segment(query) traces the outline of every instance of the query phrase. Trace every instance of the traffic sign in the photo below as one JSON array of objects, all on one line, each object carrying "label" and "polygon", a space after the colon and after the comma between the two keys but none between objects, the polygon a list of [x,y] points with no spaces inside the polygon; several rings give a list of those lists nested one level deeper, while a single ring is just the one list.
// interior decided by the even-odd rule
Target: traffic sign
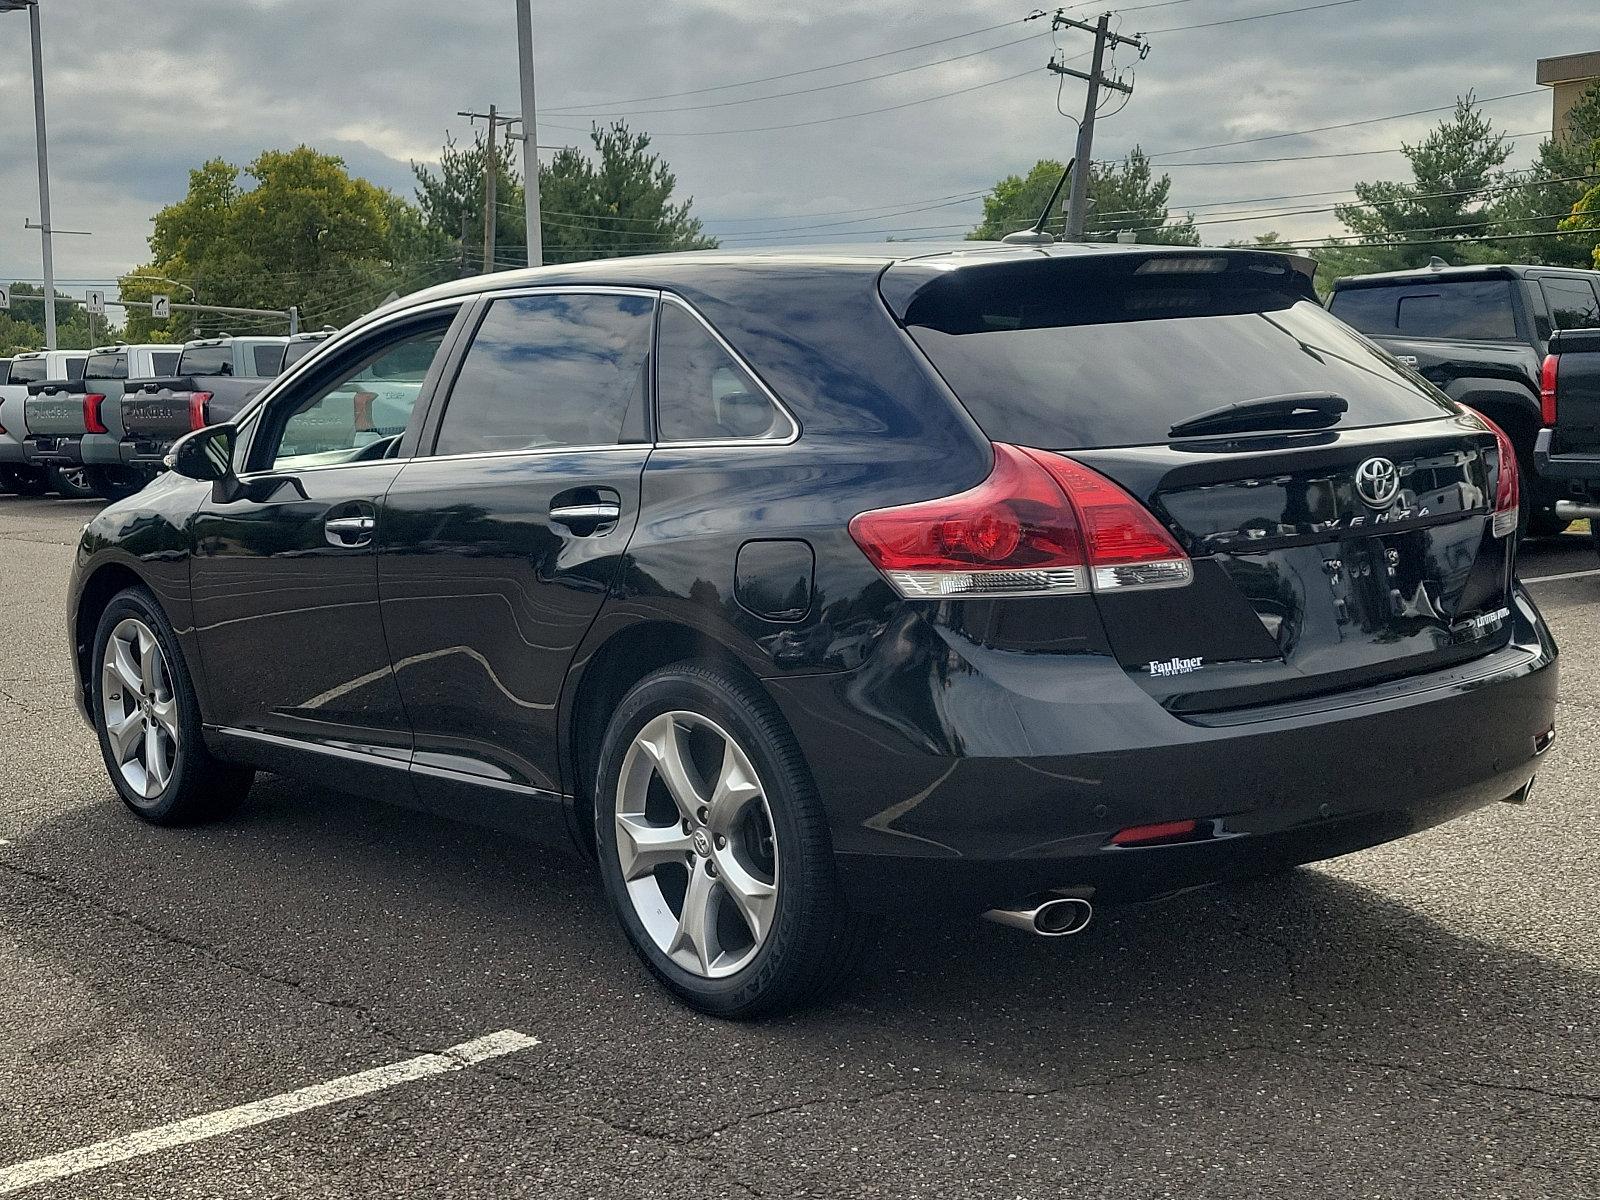
[{"label": "traffic sign", "polygon": [[10,293],[8,288],[4,287],[0,287],[0,310],[8,310],[10,307]]},{"label": "traffic sign", "polygon": [[88,313],[94,315],[104,315],[106,300],[104,290],[86,290],[85,306]]},{"label": "traffic sign", "polygon": [[160,320],[170,318],[171,314],[171,298],[167,295],[151,295],[151,315],[153,319]]}]

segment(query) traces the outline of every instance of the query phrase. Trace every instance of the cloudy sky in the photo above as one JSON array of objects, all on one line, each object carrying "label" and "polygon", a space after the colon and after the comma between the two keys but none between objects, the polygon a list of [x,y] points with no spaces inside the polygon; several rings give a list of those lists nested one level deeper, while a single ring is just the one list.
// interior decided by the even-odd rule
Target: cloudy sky
[{"label": "cloudy sky", "polygon": [[[651,133],[709,228],[729,244],[959,233],[979,216],[981,190],[1044,156],[1067,157],[1076,130],[1057,110],[1058,77],[1042,69],[1056,49],[1046,20],[1024,21],[1031,6],[1006,0],[931,0],[909,5],[819,0],[772,6],[743,0],[619,0],[605,5],[535,0],[541,143],[582,143],[589,120],[621,115]],[[264,148],[304,144],[342,155],[353,172],[409,195],[409,159],[433,160],[447,131],[471,136],[460,108],[518,109],[513,0],[41,0],[55,226],[94,234],[56,239],[57,276],[71,293],[143,261],[151,214],[184,193],[188,169],[215,155],[242,163]],[[1593,0],[1322,0],[1133,0],[1119,14],[1122,32],[1148,31],[1152,47],[1128,104],[1098,127],[1097,158],[1142,144],[1174,178],[1173,201],[1204,219],[1334,203],[1356,180],[1401,177],[1405,160],[1391,151],[1439,119],[1431,114],[1181,154],[1163,153],[1443,106],[1470,89],[1493,101],[1485,111],[1518,140],[1515,164],[1527,161],[1550,122],[1550,93],[1533,84],[1536,58],[1600,48],[1600,6]],[[0,13],[0,279],[38,278],[39,238],[22,223],[38,217],[26,17]],[[1203,225],[1208,241],[1278,229],[1298,238],[1342,231],[1329,212]],[[1087,36],[1064,30],[1053,37],[1067,56],[1086,49]],[[1082,109],[1082,85],[1069,79],[1059,98],[1068,113]]]}]

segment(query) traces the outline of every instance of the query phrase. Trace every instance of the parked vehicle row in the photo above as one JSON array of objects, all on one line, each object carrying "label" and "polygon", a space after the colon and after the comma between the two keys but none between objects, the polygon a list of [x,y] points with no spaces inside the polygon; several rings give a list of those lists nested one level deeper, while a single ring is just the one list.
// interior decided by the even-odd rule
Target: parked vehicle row
[{"label": "parked vehicle row", "polygon": [[109,345],[91,350],[23,354],[7,361],[0,383],[0,489],[36,494],[52,489],[65,496],[118,498],[138,490],[163,469],[165,456],[175,438],[207,424],[232,419],[265,384],[325,340],[327,331],[283,337],[218,337],[182,344]]},{"label": "parked vehicle row", "polygon": [[512,829],[591,856],[625,937],[664,985],[704,1011],[744,1017],[799,1003],[838,983],[875,913],[985,917],[1052,937],[1078,932],[1097,906],[1142,900],[1372,847],[1501,800],[1522,801],[1555,734],[1557,647],[1515,572],[1522,473],[1508,434],[1420,377],[1318,304],[1307,259],[1253,249],[956,244],[621,258],[464,279],[392,303],[344,330],[227,420],[179,438],[166,476],[92,518],[78,547],[67,615],[80,702],[120,797],[140,818],[165,825],[230,810],[261,768]]},{"label": "parked vehicle row", "polygon": [[1589,519],[1592,544],[1600,552],[1600,328],[1562,330],[1552,335],[1541,373],[1541,397],[1544,427],[1539,436],[1535,453],[1539,475],[1560,488],[1555,510],[1565,519]]}]

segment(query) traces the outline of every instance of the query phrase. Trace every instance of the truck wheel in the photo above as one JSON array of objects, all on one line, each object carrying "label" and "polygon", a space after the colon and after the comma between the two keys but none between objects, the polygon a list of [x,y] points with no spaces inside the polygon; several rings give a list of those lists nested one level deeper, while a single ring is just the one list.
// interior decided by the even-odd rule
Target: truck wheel
[{"label": "truck wheel", "polygon": [[51,487],[46,473],[38,468],[21,466],[0,467],[0,490],[13,492],[19,495],[36,496],[44,494]]},{"label": "truck wheel", "polygon": [[80,466],[49,468],[49,481],[51,489],[64,498],[73,499],[88,499],[97,497],[99,493],[95,487],[90,468]]},{"label": "truck wheel", "polygon": [[1557,516],[1553,509],[1538,509],[1531,512],[1528,524],[1528,533],[1535,537],[1552,537],[1559,536],[1567,530],[1571,522]]},{"label": "truck wheel", "polygon": [[92,469],[87,473],[96,493],[110,500],[119,500],[137,494],[150,480],[150,476],[134,468],[119,466],[103,466]]}]

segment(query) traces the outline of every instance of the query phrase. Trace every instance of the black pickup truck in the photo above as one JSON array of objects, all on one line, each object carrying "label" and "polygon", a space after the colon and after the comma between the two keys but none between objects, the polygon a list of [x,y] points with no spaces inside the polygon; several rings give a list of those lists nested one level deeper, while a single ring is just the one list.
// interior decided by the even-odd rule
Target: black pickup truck
[{"label": "black pickup truck", "polygon": [[1567,493],[1557,481],[1535,471],[1535,445],[1541,428],[1540,371],[1553,331],[1600,327],[1600,272],[1526,265],[1447,266],[1436,259],[1434,265],[1417,270],[1336,279],[1328,304],[1331,312],[1375,341],[1455,399],[1489,417],[1508,434],[1523,465],[1523,503],[1527,529],[1536,536],[1559,533],[1570,522],[1555,506]]},{"label": "black pickup truck", "polygon": [[1600,328],[1562,331],[1552,334],[1541,374],[1541,399],[1545,426],[1538,435],[1535,457],[1537,473],[1561,494],[1555,503],[1557,514],[1564,520],[1588,518],[1596,550],[1600,552]]}]

